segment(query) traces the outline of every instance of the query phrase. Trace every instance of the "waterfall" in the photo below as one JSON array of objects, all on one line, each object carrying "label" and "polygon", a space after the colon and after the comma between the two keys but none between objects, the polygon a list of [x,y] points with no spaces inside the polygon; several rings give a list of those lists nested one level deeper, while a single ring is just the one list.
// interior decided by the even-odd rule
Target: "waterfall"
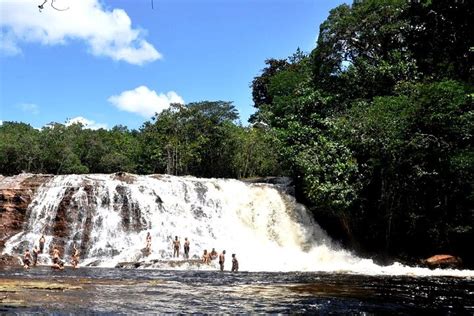
[{"label": "waterfall", "polygon": [[[231,254],[236,253],[242,271],[330,271],[372,274],[384,273],[393,274],[407,273],[418,274],[453,274],[452,270],[434,270],[405,267],[399,264],[386,267],[377,266],[369,259],[362,259],[339,247],[313,219],[306,208],[300,204],[279,185],[265,184],[253,184],[231,179],[208,179],[162,175],[139,176],[127,174],[91,174],[87,175],[65,175],[53,177],[39,187],[27,211],[27,219],[24,230],[8,240],[3,253],[17,254],[26,247],[32,248],[38,241],[42,233],[46,235],[45,254],[49,253],[54,244],[61,246],[67,259],[70,255],[74,242],[81,251],[81,265],[92,264],[105,267],[114,267],[118,262],[146,260],[172,260],[172,241],[177,235],[181,242],[181,253],[185,236],[191,241],[190,257],[198,259],[206,248],[209,252],[213,247],[219,252],[226,250],[226,269],[230,268]],[[145,256],[146,235],[149,231],[152,238],[151,253]],[[216,268],[215,262],[210,268]]]}]

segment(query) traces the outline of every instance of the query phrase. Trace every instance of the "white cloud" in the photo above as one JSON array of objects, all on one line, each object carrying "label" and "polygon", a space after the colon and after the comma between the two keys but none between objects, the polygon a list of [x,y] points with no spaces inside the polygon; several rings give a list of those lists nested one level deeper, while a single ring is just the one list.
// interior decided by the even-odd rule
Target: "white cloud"
[{"label": "white cloud", "polygon": [[23,103],[18,105],[18,107],[24,112],[34,115],[38,115],[39,113],[39,106],[33,103]]},{"label": "white cloud", "polygon": [[56,0],[54,3],[57,8],[70,8],[65,11],[57,11],[51,7],[51,0],[46,3],[41,13],[39,12],[36,1],[0,0],[0,25],[1,29],[0,48],[4,53],[11,55],[21,53],[20,42],[38,42],[44,45],[52,45],[65,44],[70,40],[82,40],[88,44],[90,53],[97,56],[106,56],[118,61],[123,61],[133,64],[141,65],[161,58],[160,53],[148,42],[144,38],[146,31],[132,27],[130,18],[123,9],[106,10],[101,4],[99,0]]},{"label": "white cloud", "polygon": [[132,90],[125,91],[120,94],[109,97],[108,101],[121,110],[139,114],[144,117],[148,118],[152,117],[155,113],[159,113],[169,107],[171,103],[179,103],[184,104],[184,100],[175,92],[171,91],[165,94],[161,93],[159,95],[154,91],[145,86],[140,86]]},{"label": "white cloud", "polygon": [[103,128],[103,129],[107,129],[107,124],[100,123],[96,123],[95,121],[87,119],[81,116],[76,117],[71,119],[68,119],[66,123],[64,125],[69,126],[76,123],[81,123],[85,129],[90,129],[95,130]]}]

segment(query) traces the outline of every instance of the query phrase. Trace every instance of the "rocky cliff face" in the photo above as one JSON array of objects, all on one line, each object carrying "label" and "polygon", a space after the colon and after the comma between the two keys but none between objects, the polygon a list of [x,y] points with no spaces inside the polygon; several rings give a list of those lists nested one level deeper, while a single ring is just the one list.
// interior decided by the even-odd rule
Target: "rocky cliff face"
[{"label": "rocky cliff face", "polygon": [[39,186],[53,177],[52,175],[46,175],[20,174],[20,175],[9,177],[0,177],[0,253],[2,252],[6,241],[8,238],[21,231],[27,219],[27,210],[34,194]]}]

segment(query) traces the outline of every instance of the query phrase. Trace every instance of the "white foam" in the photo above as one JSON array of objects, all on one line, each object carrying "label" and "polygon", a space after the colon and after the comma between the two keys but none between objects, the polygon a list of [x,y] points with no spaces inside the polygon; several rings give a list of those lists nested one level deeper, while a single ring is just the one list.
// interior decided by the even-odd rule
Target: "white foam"
[{"label": "white foam", "polygon": [[[30,215],[25,231],[12,237],[7,243],[4,252],[12,254],[23,240],[32,246],[38,241],[42,231],[47,231],[46,252],[48,252],[52,238],[51,232],[58,208],[68,188],[74,190],[66,213],[70,229],[65,252],[71,253],[73,239],[80,243],[87,234],[87,226],[91,227],[87,253],[82,254],[81,266],[95,262],[100,266],[113,267],[119,262],[127,261],[172,259],[172,239],[178,235],[181,240],[181,251],[185,236],[191,241],[191,257],[200,258],[204,249],[226,250],[226,269],[230,269],[232,253],[236,253],[240,264],[240,270],[253,271],[319,271],[347,273],[426,276],[433,275],[446,275],[464,277],[474,277],[474,270],[430,269],[404,266],[398,263],[388,266],[379,266],[369,259],[361,259],[336,245],[311,217],[305,207],[296,203],[294,199],[273,185],[261,184],[248,184],[237,180],[205,179],[190,177],[158,176],[130,176],[135,179],[130,183],[124,182],[112,175],[93,174],[84,176],[80,175],[56,176],[39,188],[28,210]],[[152,235],[152,252],[148,257],[143,256],[147,231]],[[126,210],[129,215],[125,220],[121,210]],[[89,216],[92,225],[86,224]],[[183,264],[181,268],[191,268]],[[128,221],[128,228],[123,224]]]}]

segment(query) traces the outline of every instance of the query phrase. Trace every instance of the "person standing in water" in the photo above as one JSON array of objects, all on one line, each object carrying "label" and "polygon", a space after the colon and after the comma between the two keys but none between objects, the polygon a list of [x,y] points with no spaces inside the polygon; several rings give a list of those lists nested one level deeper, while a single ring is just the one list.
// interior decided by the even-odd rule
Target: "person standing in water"
[{"label": "person standing in water", "polygon": [[217,252],[216,252],[215,248],[212,248],[212,250],[209,255],[211,260],[215,260],[218,256]]},{"label": "person standing in water", "polygon": [[231,271],[234,272],[238,272],[239,266],[238,261],[235,254],[232,254],[232,267]]},{"label": "person standing in water", "polygon": [[210,260],[208,252],[206,249],[204,249],[202,258],[202,262],[206,264],[209,264],[210,262]]},{"label": "person standing in water", "polygon": [[173,257],[179,257],[180,242],[177,235],[176,237],[175,235],[175,240],[173,242],[173,248],[174,252],[173,253]]},{"label": "person standing in water", "polygon": [[187,238],[188,237],[185,237],[184,248],[184,257],[185,259],[189,259],[190,242],[189,241]]},{"label": "person standing in water", "polygon": [[151,236],[150,232],[147,233],[146,242],[146,252],[148,256],[151,252]]},{"label": "person standing in water", "polygon": [[25,252],[24,255],[23,260],[24,268],[28,270],[32,262],[32,258],[28,248]]},{"label": "person standing in water", "polygon": [[40,249],[39,251],[38,246],[35,246],[33,249],[33,266],[36,266],[37,264],[38,256],[40,252]]},{"label": "person standing in water", "polygon": [[44,249],[45,239],[44,234],[42,234],[41,238],[40,236],[39,245],[39,253],[41,253],[42,254]]},{"label": "person standing in water", "polygon": [[224,269],[225,255],[226,251],[224,249],[220,255],[219,254],[219,259],[220,271],[223,271]]},{"label": "person standing in water", "polygon": [[53,269],[57,269],[61,270],[64,269],[64,265],[60,258],[60,253],[59,249],[55,246],[53,247],[52,260],[53,264],[51,268]]},{"label": "person standing in water", "polygon": [[79,262],[79,256],[80,252],[79,251],[76,247],[76,245],[74,242],[73,249],[73,253],[71,262],[74,268],[77,268],[77,266]]}]

